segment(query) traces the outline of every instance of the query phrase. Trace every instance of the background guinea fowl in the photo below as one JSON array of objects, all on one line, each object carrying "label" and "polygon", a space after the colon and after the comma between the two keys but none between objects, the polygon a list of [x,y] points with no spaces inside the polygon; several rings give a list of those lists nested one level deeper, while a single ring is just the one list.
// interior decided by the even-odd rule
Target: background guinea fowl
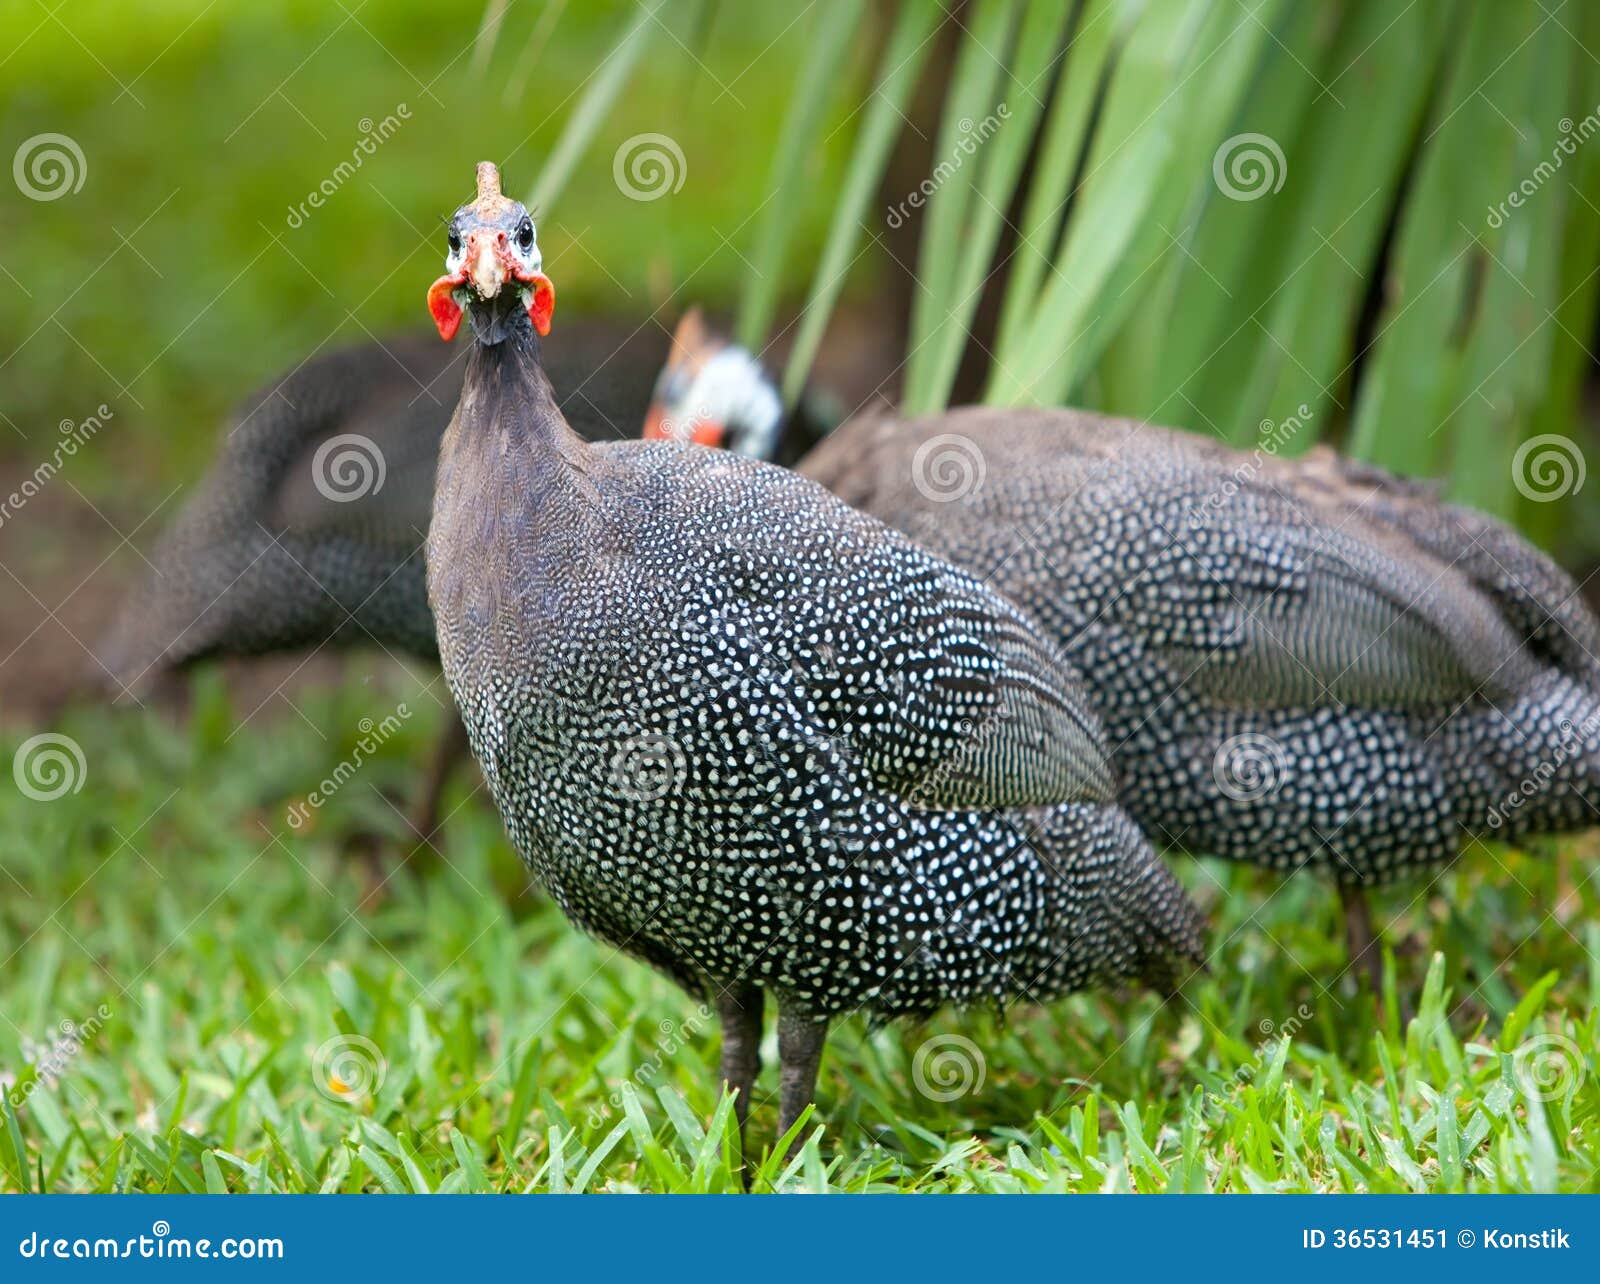
[{"label": "background guinea fowl", "polygon": [[459,406],[442,443],[427,569],[443,667],[479,764],[515,845],[572,921],[711,998],[725,1022],[724,1077],[749,1101],[765,990],[779,1006],[780,1130],[793,1126],[811,1098],[828,1020],[858,1009],[888,1017],[983,999],[1044,998],[1108,977],[1161,978],[1198,953],[1198,920],[1182,891],[1111,797],[1100,731],[1071,672],[1025,617],[986,587],[789,471],[728,453],[669,443],[586,443],[565,425],[537,356],[553,301],[525,207],[502,196],[494,166],[480,165],[478,198],[451,219],[447,270],[428,294],[443,335],[469,310],[475,334]]},{"label": "background guinea fowl", "polygon": [[[1073,410],[973,408],[908,421],[877,414],[849,420],[797,466],[839,496],[992,583],[1042,623],[1085,677],[1122,781],[1120,799],[1157,843],[1193,853],[1327,873],[1342,888],[1352,957],[1367,964],[1376,992],[1379,965],[1362,888],[1451,859],[1475,837],[1518,838],[1588,828],[1600,818],[1600,627],[1570,576],[1501,522],[1440,500],[1432,489],[1318,448],[1297,459],[1233,451],[1196,435]],[[691,408],[667,404],[658,412],[693,427]]]},{"label": "background guinea fowl", "polygon": [[[438,650],[426,604],[422,547],[431,511],[439,439],[459,396],[463,362],[432,338],[400,337],[316,357],[257,391],[236,414],[207,477],[149,556],[153,568],[127,598],[97,652],[96,674],[117,694],[138,696],[166,673],[203,658],[366,643],[436,661]],[[580,321],[552,367],[564,390],[563,410],[577,431],[594,438],[633,436],[666,346],[652,329]]]}]

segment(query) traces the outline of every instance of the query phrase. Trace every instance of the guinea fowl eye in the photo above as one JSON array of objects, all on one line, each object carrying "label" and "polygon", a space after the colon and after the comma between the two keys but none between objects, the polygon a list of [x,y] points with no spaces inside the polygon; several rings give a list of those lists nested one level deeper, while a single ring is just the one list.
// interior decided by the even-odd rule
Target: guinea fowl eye
[{"label": "guinea fowl eye", "polygon": [[534,231],[531,221],[525,219],[519,228],[517,234],[517,241],[522,250],[527,251],[532,248],[534,241]]},{"label": "guinea fowl eye", "polygon": [[448,234],[448,243],[449,249],[452,254],[460,252],[461,246],[461,239],[458,232],[452,229]]}]

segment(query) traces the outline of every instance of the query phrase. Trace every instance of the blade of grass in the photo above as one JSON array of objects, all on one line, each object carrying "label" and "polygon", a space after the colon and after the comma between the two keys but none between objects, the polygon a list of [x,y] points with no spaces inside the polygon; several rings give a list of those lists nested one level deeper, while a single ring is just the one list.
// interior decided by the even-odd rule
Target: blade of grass
[{"label": "blade of grass", "polygon": [[900,9],[880,64],[880,73],[856,141],[781,386],[786,404],[793,405],[804,385],[859,242],[867,207],[878,187],[904,120],[904,110],[927,54],[934,24],[943,11],[931,0],[906,0]]},{"label": "blade of grass", "polygon": [[558,198],[578,160],[605,120],[615,100],[625,86],[638,59],[659,36],[662,29],[656,16],[665,0],[644,0],[635,18],[589,80],[548,158],[527,201],[529,208],[537,212],[546,212]]},{"label": "blade of grass", "polygon": [[1481,283],[1488,260],[1480,242],[1490,229],[1485,220],[1512,180],[1512,134],[1482,86],[1527,35],[1527,15],[1511,5],[1472,7],[1461,47],[1422,144],[1418,172],[1404,211],[1369,368],[1359,391],[1349,446],[1350,453],[1412,476],[1438,472],[1446,440],[1433,432],[1446,408],[1463,342],[1481,299]]},{"label": "blade of grass", "polygon": [[996,112],[1006,111],[1003,121],[983,149],[960,247],[946,270],[950,282],[939,326],[929,340],[930,356],[914,410],[929,411],[946,407],[967,342],[971,322],[992,263],[1003,220],[1011,204],[1037,129],[1051,70],[1064,44],[1067,10],[1054,0],[1034,0],[1026,10]]},{"label": "blade of grass", "polygon": [[1106,290],[1143,231],[1158,195],[1174,181],[1171,166],[1211,84],[1190,68],[1219,37],[1219,10],[1200,3],[1152,6],[1137,25],[1114,72],[1091,147],[1089,169],[1081,185],[1063,247],[1031,319],[1012,350],[997,352],[988,400],[1042,405],[1058,403],[1089,367],[1092,351],[1083,341],[1101,328],[1099,310],[1112,302]]},{"label": "blade of grass", "polygon": [[481,78],[488,66],[499,37],[509,0],[487,0],[474,45],[469,74],[475,79]]},{"label": "blade of grass", "polygon": [[1142,388],[1126,379],[1105,398],[1116,411],[1204,430],[1217,418],[1231,421],[1231,407],[1198,406],[1198,377],[1211,366],[1262,341],[1259,328],[1249,319],[1268,302],[1290,268],[1282,262],[1304,185],[1295,181],[1303,119],[1320,93],[1315,71],[1325,62],[1331,38],[1325,12],[1313,6],[1290,4],[1273,28],[1266,57],[1226,132],[1229,138],[1262,133],[1281,146],[1290,170],[1280,191],[1267,190],[1257,200],[1233,200],[1212,185],[1192,235],[1184,233],[1183,253],[1175,258],[1176,280],[1141,307],[1142,318],[1119,336],[1115,346],[1152,344],[1160,358],[1147,364]]},{"label": "blade of grass", "polygon": [[[1253,440],[1258,421],[1298,418],[1303,403],[1318,423],[1326,423],[1349,359],[1368,278],[1400,185],[1411,145],[1435,81],[1435,67],[1453,29],[1439,0],[1421,0],[1396,16],[1388,4],[1370,4],[1354,7],[1334,60],[1340,84],[1360,87],[1361,111],[1312,111],[1302,148],[1316,164],[1301,167],[1311,188],[1288,258],[1296,266],[1266,316],[1267,339],[1243,388],[1231,388],[1234,410],[1230,439],[1242,444]],[[1290,450],[1303,449],[1309,441],[1291,440]],[[1370,126],[1373,119],[1385,122],[1379,131]]]},{"label": "blade of grass", "polygon": [[775,149],[763,222],[751,260],[735,329],[736,341],[755,352],[763,345],[775,314],[783,266],[802,201],[808,189],[805,156],[814,147],[824,110],[838,92],[847,48],[866,11],[862,0],[837,0],[821,7]]},{"label": "blade of grass", "polygon": [[1509,517],[1515,506],[1518,480],[1529,483],[1526,466],[1519,480],[1514,458],[1542,396],[1556,330],[1549,320],[1565,291],[1559,278],[1561,232],[1569,189],[1564,183],[1543,181],[1561,115],[1568,108],[1567,87],[1572,67],[1565,33],[1556,23],[1544,22],[1495,74],[1507,90],[1496,95],[1498,108],[1509,116],[1513,173],[1537,176],[1545,183],[1523,210],[1484,238],[1489,260],[1476,320],[1452,394],[1453,409],[1438,427],[1449,434],[1453,459],[1449,494],[1490,513]]},{"label": "blade of grass", "polygon": [[[1177,273],[1187,266],[1201,266],[1186,245],[1200,212],[1218,197],[1214,163],[1239,108],[1260,75],[1263,62],[1279,55],[1270,37],[1283,5],[1282,0],[1251,0],[1247,7],[1221,6],[1211,11],[1194,37],[1183,77],[1160,110],[1176,109],[1173,150],[1166,173],[1127,252],[1106,283],[1098,307],[1069,358],[1070,371],[1065,396],[1083,401],[1082,385],[1091,368],[1096,366],[1100,385],[1099,406],[1120,414],[1140,406],[1161,365],[1160,350],[1171,329],[1170,311]],[[1131,338],[1114,355],[1106,351],[1120,328],[1129,332]]]},{"label": "blade of grass", "polygon": [[935,187],[926,208],[919,246],[917,285],[912,302],[903,401],[906,414],[919,414],[937,407],[932,390],[932,372],[937,353],[937,337],[950,322],[956,297],[952,290],[952,268],[960,256],[977,167],[966,162],[977,146],[972,137],[976,121],[993,115],[1001,78],[1023,10],[1019,0],[979,0],[966,21],[934,146],[934,168],[927,181]]},{"label": "blade of grass", "polygon": [[1113,61],[1140,8],[1139,0],[1087,0],[1073,34],[1048,113],[1019,224],[1018,244],[1011,262],[996,335],[995,350],[1003,355],[1016,347],[1020,330],[1031,316],[1072,197],[1071,186],[1086,147],[1089,128]]}]

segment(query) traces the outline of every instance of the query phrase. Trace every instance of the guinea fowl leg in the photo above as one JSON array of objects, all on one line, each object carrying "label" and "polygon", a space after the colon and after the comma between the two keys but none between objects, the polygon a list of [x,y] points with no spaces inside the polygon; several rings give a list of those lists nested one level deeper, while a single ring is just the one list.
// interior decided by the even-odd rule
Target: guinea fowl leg
[{"label": "guinea fowl leg", "polygon": [[722,1032],[720,1071],[725,1088],[736,1091],[735,1111],[741,1143],[741,1157],[745,1152],[745,1133],[750,1103],[760,1066],[759,1046],[762,1034],[763,993],[758,986],[736,981],[728,989],[717,992],[714,1001]]},{"label": "guinea fowl leg", "polygon": [[471,756],[463,723],[452,709],[447,727],[433,747],[416,803],[404,819],[412,832],[411,840],[402,839],[398,847],[373,833],[359,832],[350,841],[351,848],[358,856],[365,886],[360,905],[369,909],[386,898],[389,879],[400,865],[410,863],[414,872],[420,873],[426,867],[437,863],[435,852],[431,840],[439,826],[442,791],[456,765]]},{"label": "guinea fowl leg", "polygon": [[416,804],[409,818],[410,825],[422,844],[429,844],[439,826],[442,792],[455,767],[471,755],[464,724],[452,709],[449,715],[449,723],[434,747]]},{"label": "guinea fowl leg", "polygon": [[[827,1035],[827,1021],[799,1011],[780,999],[779,1008],[780,1106],[779,1135],[786,1134],[813,1099],[821,1058]],[[799,1151],[803,1139],[797,1135],[790,1147],[789,1158]]]},{"label": "guinea fowl leg", "polygon": [[1341,882],[1338,887],[1345,920],[1346,940],[1352,966],[1361,970],[1367,976],[1372,993],[1381,1001],[1383,990],[1381,951],[1373,929],[1369,904],[1364,889],[1358,884]]}]

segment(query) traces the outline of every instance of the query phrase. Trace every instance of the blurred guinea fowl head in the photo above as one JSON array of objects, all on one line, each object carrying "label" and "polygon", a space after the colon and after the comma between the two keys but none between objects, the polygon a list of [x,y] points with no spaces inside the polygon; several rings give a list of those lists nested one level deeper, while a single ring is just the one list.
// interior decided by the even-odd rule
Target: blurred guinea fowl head
[{"label": "blurred guinea fowl head", "polygon": [[762,459],[773,459],[783,427],[783,404],[778,392],[754,354],[708,328],[698,308],[692,308],[681,320],[675,332],[669,357],[659,376],[642,433],[646,439],[688,441]]},{"label": "blurred guinea fowl head", "polygon": [[554,304],[554,286],[542,271],[542,260],[531,216],[524,205],[501,194],[499,171],[491,161],[478,164],[476,199],[461,206],[449,220],[446,272],[428,290],[428,307],[443,340],[453,339],[465,310],[469,314],[479,343],[497,345],[530,323],[541,337],[549,333]]}]

